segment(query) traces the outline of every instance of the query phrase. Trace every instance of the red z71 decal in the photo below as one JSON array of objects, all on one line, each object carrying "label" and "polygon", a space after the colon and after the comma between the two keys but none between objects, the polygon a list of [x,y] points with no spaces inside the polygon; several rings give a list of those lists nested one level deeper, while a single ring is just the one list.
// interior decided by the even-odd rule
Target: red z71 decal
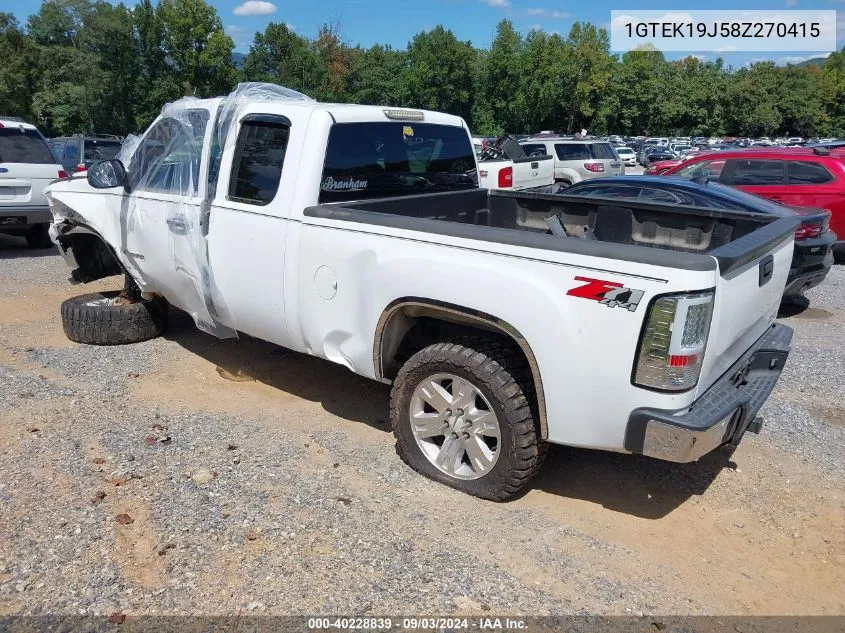
[{"label": "red z71 decal", "polygon": [[636,310],[643,296],[644,291],[627,288],[621,284],[597,279],[576,276],[574,280],[586,283],[569,290],[566,295],[597,301],[608,307],[622,307],[633,313]]}]

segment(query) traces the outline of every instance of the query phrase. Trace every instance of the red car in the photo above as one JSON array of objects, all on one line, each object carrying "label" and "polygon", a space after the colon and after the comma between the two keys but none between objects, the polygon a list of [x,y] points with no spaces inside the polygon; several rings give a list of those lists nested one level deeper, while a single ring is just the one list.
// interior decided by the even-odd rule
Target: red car
[{"label": "red car", "polygon": [[[813,207],[827,209],[831,214],[829,228],[837,235],[835,249],[839,255],[845,254],[845,149],[807,148],[756,148],[747,150],[723,151],[695,157],[661,172],[665,176],[674,176],[697,180],[702,179],[734,187],[794,207]],[[818,233],[806,237],[818,237]],[[802,238],[796,234],[796,241]]]},{"label": "red car", "polygon": [[647,169],[644,172],[645,175],[664,175],[669,169],[686,163],[693,159],[705,155],[711,155],[715,152],[702,151],[689,154],[672,160],[658,161],[649,165]]}]

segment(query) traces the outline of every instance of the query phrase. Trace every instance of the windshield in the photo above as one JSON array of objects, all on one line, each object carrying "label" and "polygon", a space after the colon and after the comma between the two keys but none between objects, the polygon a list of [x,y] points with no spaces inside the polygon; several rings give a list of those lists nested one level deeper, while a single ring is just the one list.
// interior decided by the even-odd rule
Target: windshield
[{"label": "windshield", "polygon": [[330,132],[319,198],[320,203],[406,195],[425,192],[477,188],[477,178],[475,156],[467,131],[462,127],[423,123],[380,122],[376,123],[351,123],[335,124]]},{"label": "windshield", "polygon": [[53,154],[46,143],[37,130],[8,127],[0,129],[0,163],[52,164],[57,162]]}]

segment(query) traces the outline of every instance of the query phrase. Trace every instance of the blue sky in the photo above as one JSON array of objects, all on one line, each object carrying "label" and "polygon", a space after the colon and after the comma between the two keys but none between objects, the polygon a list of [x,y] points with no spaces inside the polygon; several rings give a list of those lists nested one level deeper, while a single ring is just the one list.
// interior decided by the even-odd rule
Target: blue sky
[{"label": "blue sky", "polygon": [[[247,53],[254,33],[273,21],[286,23],[303,36],[313,37],[321,23],[331,20],[339,21],[344,39],[351,44],[385,43],[403,49],[416,32],[441,24],[454,31],[461,40],[470,40],[477,46],[488,47],[494,34],[495,26],[501,18],[509,18],[523,34],[534,28],[565,34],[574,21],[581,20],[604,26],[609,24],[611,10],[646,9],[677,11],[683,9],[762,9],[837,10],[837,43],[840,50],[845,43],[845,0],[745,0],[740,4],[727,0],[710,0],[678,4],[661,0],[646,0],[634,3],[611,0],[595,0],[591,2],[552,2],[548,0],[250,0],[209,0],[217,9],[228,32],[236,42],[236,50]],[[721,53],[727,64],[738,66],[762,59],[772,59],[779,63],[794,62],[813,56],[812,52],[756,53]],[[21,22],[38,10],[41,0],[19,0],[12,9]],[[713,60],[717,54],[691,52]],[[683,57],[685,53],[670,53],[667,58]]]}]

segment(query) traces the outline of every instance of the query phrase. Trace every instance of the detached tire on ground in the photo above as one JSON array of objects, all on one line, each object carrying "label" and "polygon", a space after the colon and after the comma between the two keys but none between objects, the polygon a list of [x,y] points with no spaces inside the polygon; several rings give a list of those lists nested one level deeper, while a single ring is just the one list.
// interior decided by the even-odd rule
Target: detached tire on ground
[{"label": "detached tire on ground", "polygon": [[507,347],[479,338],[434,344],[416,353],[405,363],[395,380],[391,396],[391,417],[400,457],[415,470],[429,478],[481,498],[503,501],[518,493],[538,471],[545,457],[547,445],[541,440],[526,392],[530,391],[529,372],[522,357]]},{"label": "detached tire on ground", "polygon": [[73,342],[97,345],[119,345],[140,342],[162,335],[167,326],[167,301],[160,297],[132,302],[128,302],[122,299],[120,290],[82,295],[64,301],[61,306],[61,317],[65,334]]}]

